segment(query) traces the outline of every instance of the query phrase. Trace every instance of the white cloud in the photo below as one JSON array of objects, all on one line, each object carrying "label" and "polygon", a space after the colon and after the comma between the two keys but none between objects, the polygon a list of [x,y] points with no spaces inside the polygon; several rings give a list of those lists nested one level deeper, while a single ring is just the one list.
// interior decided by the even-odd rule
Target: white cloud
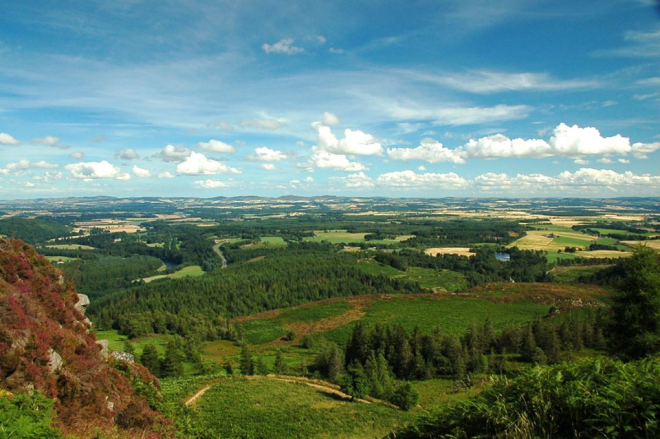
[{"label": "white cloud", "polygon": [[151,172],[148,170],[143,168],[137,167],[139,166],[134,165],[132,169],[133,174],[138,177],[143,177],[143,178],[147,177],[151,177]]},{"label": "white cloud", "polygon": [[343,54],[346,52],[342,49],[338,48],[330,47],[328,51],[333,54]]},{"label": "white cloud", "polygon": [[158,175],[159,178],[170,179],[174,178],[174,175],[167,171],[163,171],[165,172],[160,172]]},{"label": "white cloud", "polygon": [[77,179],[91,180],[94,179],[125,179],[126,175],[130,178],[129,174],[120,174],[120,169],[117,167],[104,160],[100,162],[83,162],[65,165],[65,169],[69,171],[72,176]]},{"label": "white cloud", "polygon": [[212,139],[207,142],[201,142],[196,145],[197,147],[206,151],[220,153],[232,153],[236,151],[234,147],[221,141]]},{"label": "white cloud", "polygon": [[310,165],[313,167],[325,169],[333,169],[350,172],[362,171],[367,169],[365,166],[357,162],[351,162],[346,155],[340,154],[334,154],[324,150],[316,150],[310,158]]},{"label": "white cloud", "polygon": [[430,138],[427,138],[422,140],[419,146],[415,148],[393,148],[387,150],[388,155],[391,159],[398,160],[420,160],[432,163],[448,162],[461,164],[465,163],[465,157],[467,154],[461,150],[445,148],[442,143]]},{"label": "white cloud", "polygon": [[70,154],[69,157],[74,158],[72,159],[82,160],[84,156],[84,153],[80,151],[75,151]]},{"label": "white cloud", "polygon": [[424,172],[428,170],[427,169],[425,166],[420,165],[418,168],[418,171]]},{"label": "white cloud", "polygon": [[630,163],[630,160],[621,158],[619,159],[618,160],[619,163],[628,164]]},{"label": "white cloud", "polygon": [[363,172],[359,172],[343,177],[332,177],[329,181],[335,181],[343,184],[349,188],[371,188],[375,186],[375,182]]},{"label": "white cloud", "polygon": [[241,127],[247,128],[251,128],[263,130],[273,130],[271,131],[277,130],[283,127],[282,123],[274,119],[254,119],[252,120],[246,120],[239,123]]},{"label": "white cloud", "polygon": [[543,140],[533,139],[528,140],[518,139],[511,139],[501,134],[484,137],[477,140],[472,139],[460,148],[470,157],[486,159],[509,157],[547,157],[552,155],[550,151],[551,148],[549,144]]},{"label": "white cloud", "polygon": [[126,181],[130,180],[131,177],[130,174],[126,173],[121,173],[115,178],[118,180],[122,181]]},{"label": "white cloud", "polygon": [[423,187],[445,189],[462,189],[469,185],[468,181],[454,173],[439,174],[437,173],[428,173],[418,174],[411,170],[398,171],[382,174],[376,178],[377,184],[381,186],[409,188],[414,187]]},{"label": "white cloud", "polygon": [[322,124],[328,126],[332,126],[337,125],[340,123],[340,119],[334,114],[330,112],[324,112],[322,118]]},{"label": "white cloud", "polygon": [[295,179],[290,181],[289,183],[291,187],[297,188],[301,186],[304,183],[310,184],[314,182],[314,181],[313,177],[309,176],[302,180],[303,181]]},{"label": "white cloud", "polygon": [[221,188],[228,187],[228,184],[219,180],[208,179],[208,180],[200,181],[196,181],[192,184],[196,187],[201,188]]},{"label": "white cloud", "polygon": [[191,152],[189,157],[186,158],[183,162],[178,164],[176,169],[179,174],[190,175],[210,175],[222,173],[232,173],[237,174],[241,172],[238,169],[232,168],[219,161],[207,158],[205,155],[201,153]]},{"label": "white cloud", "polygon": [[554,155],[563,156],[574,157],[586,155],[609,155],[614,154],[621,155],[629,153],[631,148],[629,139],[618,134],[611,137],[602,137],[599,131],[595,128],[591,127],[581,128],[576,125],[570,127],[561,122],[555,129],[549,143],[553,150]]},{"label": "white cloud", "polygon": [[615,161],[609,158],[605,157],[597,160],[598,163],[607,164],[615,163],[613,162]]},{"label": "white cloud", "polygon": [[660,77],[650,77],[652,78],[648,78],[641,80],[636,81],[637,84],[647,86],[645,85],[654,86],[660,86]]},{"label": "white cloud", "polygon": [[259,167],[262,169],[268,171],[273,171],[276,169],[275,165],[268,163],[267,164],[263,164]]},{"label": "white cloud", "polygon": [[580,165],[585,165],[589,164],[589,161],[581,158],[579,158],[574,160],[574,163]]},{"label": "white cloud", "polygon": [[639,159],[644,159],[648,158],[648,154],[652,153],[660,149],[660,142],[658,142],[647,144],[638,142],[632,145],[632,152],[633,156]]},{"label": "white cloud", "polygon": [[19,145],[20,143],[19,141],[12,136],[6,133],[0,133],[0,145]]},{"label": "white cloud", "polygon": [[129,160],[138,159],[139,157],[138,153],[133,149],[127,148],[129,149],[124,149],[116,152],[115,154],[115,158],[118,158],[124,160]]},{"label": "white cloud", "polygon": [[43,138],[36,138],[31,140],[31,143],[36,144],[40,144],[48,146],[53,146],[57,145],[60,139],[56,137],[50,135]]},{"label": "white cloud", "polygon": [[287,38],[279,41],[274,44],[270,44],[264,43],[261,48],[268,54],[273,53],[291,55],[299,54],[304,52],[304,48],[293,46],[294,40],[295,39]]},{"label": "white cloud", "polygon": [[267,162],[284,160],[287,158],[286,154],[280,151],[274,150],[267,147],[260,147],[255,149],[255,155],[248,155],[245,159],[252,161],[267,161]]},{"label": "white cloud", "polygon": [[23,159],[13,163],[8,163],[3,169],[5,175],[9,172],[21,173],[23,171],[30,169],[52,169],[60,167],[56,164],[55,164],[44,161],[33,162]]},{"label": "white cloud", "polygon": [[382,155],[383,149],[382,145],[371,135],[358,130],[344,129],[344,138],[340,140],[334,135],[329,127],[318,122],[315,122],[311,125],[317,130],[318,136],[318,149],[326,151],[335,154],[360,155]]},{"label": "white cloud", "polygon": [[168,145],[155,156],[160,158],[165,161],[172,162],[180,162],[184,160],[191,155],[191,151],[188,149],[180,145]]},{"label": "white cloud", "polygon": [[545,73],[509,73],[484,70],[458,74],[448,72],[434,73],[421,73],[417,71],[406,72],[414,79],[449,87],[455,89],[472,93],[481,94],[516,91],[549,91],[592,88],[598,86],[598,82],[591,80],[558,80]]},{"label": "white cloud", "polygon": [[214,123],[206,124],[206,127],[209,128],[217,129],[223,131],[230,132],[234,131],[234,126],[225,122],[222,121]]}]

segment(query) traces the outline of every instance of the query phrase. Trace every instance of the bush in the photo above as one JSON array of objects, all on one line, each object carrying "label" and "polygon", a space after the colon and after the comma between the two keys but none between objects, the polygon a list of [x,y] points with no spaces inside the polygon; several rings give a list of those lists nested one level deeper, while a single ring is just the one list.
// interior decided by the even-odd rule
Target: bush
[{"label": "bush", "polygon": [[419,393],[415,387],[411,383],[407,382],[399,386],[395,391],[392,399],[392,403],[396,405],[403,410],[407,411],[411,409],[416,406],[419,401],[420,397]]},{"label": "bush", "polygon": [[413,425],[392,435],[397,438],[537,437],[567,438],[584,437],[614,437],[621,438],[660,437],[660,425],[657,420],[660,416],[660,357],[655,357],[634,363],[623,363],[619,361],[599,358],[547,367],[536,367],[512,380],[501,378],[494,379],[492,385],[479,394],[463,402],[440,408],[419,418]]},{"label": "bush", "polygon": [[20,439],[25,438],[59,439],[63,437],[59,431],[52,427],[52,420],[54,416],[53,402],[38,392],[34,392],[31,396],[26,393],[21,393],[14,395],[9,392],[0,390],[0,431],[12,438]]}]

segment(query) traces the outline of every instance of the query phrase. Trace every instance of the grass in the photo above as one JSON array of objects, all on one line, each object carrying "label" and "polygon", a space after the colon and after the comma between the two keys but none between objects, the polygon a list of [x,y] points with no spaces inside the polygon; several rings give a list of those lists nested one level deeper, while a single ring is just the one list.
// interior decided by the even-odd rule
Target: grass
[{"label": "grass", "polygon": [[[534,303],[530,301],[523,300],[510,303],[493,301],[485,298],[451,297],[445,297],[427,295],[419,296],[391,297],[385,300],[377,300],[365,309],[366,314],[360,321],[368,325],[383,324],[383,325],[400,324],[411,332],[417,326],[422,333],[429,333],[436,327],[441,331],[448,334],[463,335],[472,324],[483,322],[487,317],[491,319],[495,328],[502,328],[512,323],[521,323],[529,321],[547,314],[550,305]],[[355,322],[321,334],[321,336],[343,345],[348,339]]]},{"label": "grass", "polygon": [[260,237],[260,241],[256,243],[250,244],[246,244],[240,248],[247,249],[270,248],[286,247],[286,243],[282,237],[274,236],[268,237]]},{"label": "grass", "polygon": [[411,418],[408,413],[374,404],[370,405],[342,401],[305,385],[271,380],[248,380],[240,378],[222,379],[209,389],[193,407],[197,419],[196,424],[200,429],[208,431],[208,437],[239,438],[365,438],[381,437]]},{"label": "grass", "polygon": [[47,259],[52,263],[62,262],[65,263],[75,261],[77,261],[79,258],[63,256],[46,256]]},{"label": "grass", "polygon": [[441,288],[450,291],[458,291],[467,288],[467,282],[465,278],[462,274],[448,270],[438,270],[427,268],[413,267],[409,267],[407,271],[401,271],[389,266],[384,266],[373,260],[364,260],[359,262],[358,267],[369,274],[376,275],[382,275],[393,278],[405,279],[410,281],[419,283],[422,287],[429,288]]},{"label": "grass", "polygon": [[204,272],[201,267],[196,265],[185,267],[173,273],[164,275],[156,275],[142,279],[147,283],[160,279],[169,278],[174,279],[181,278],[189,276],[194,277],[203,276]]},{"label": "grass", "polygon": [[572,283],[577,281],[580,276],[585,276],[592,275],[599,271],[608,267],[610,265],[594,265],[592,266],[576,266],[556,267],[551,271],[552,279],[557,282],[564,283]]},{"label": "grass", "polygon": [[243,333],[244,338],[250,343],[255,344],[261,344],[277,340],[285,336],[291,330],[295,330],[295,323],[302,323],[315,322],[341,315],[354,308],[351,304],[343,301],[338,301],[312,306],[305,306],[287,309],[279,313],[269,313],[269,318],[259,318],[237,323],[237,326]]},{"label": "grass", "polygon": [[[168,341],[168,336],[164,335],[152,334],[154,335],[144,336],[130,340],[135,349],[136,358],[140,356],[144,348],[148,344],[153,344],[161,355],[165,355],[166,345]],[[123,351],[125,347],[125,343],[128,339],[125,335],[121,335],[117,330],[108,330],[106,331],[96,331],[96,338],[99,340],[108,340],[109,344],[109,349],[112,351]]]}]

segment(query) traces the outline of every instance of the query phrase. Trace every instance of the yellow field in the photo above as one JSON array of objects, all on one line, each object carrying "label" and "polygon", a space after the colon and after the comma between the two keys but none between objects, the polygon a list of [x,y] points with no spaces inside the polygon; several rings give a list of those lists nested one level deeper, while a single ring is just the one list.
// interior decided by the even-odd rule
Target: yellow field
[{"label": "yellow field", "polygon": [[649,247],[652,248],[657,251],[660,251],[660,240],[647,240],[645,241],[621,241],[622,244],[628,245],[634,247],[641,244]]},{"label": "yellow field", "polygon": [[555,252],[560,249],[563,250],[566,246],[584,249],[593,241],[597,240],[597,237],[583,234],[578,232],[566,231],[555,232],[548,230],[535,230],[531,231],[527,231],[527,235],[520,238],[506,247],[516,247],[522,250],[544,250],[550,252]]},{"label": "yellow field", "polygon": [[476,253],[470,252],[470,248],[464,247],[445,247],[441,248],[429,248],[425,250],[426,255],[435,256],[439,254],[455,254],[461,256],[472,256]]},{"label": "yellow field", "polygon": [[632,254],[630,252],[626,252],[609,250],[596,250],[594,251],[579,251],[573,254],[579,257],[590,258],[615,258],[628,257]]}]

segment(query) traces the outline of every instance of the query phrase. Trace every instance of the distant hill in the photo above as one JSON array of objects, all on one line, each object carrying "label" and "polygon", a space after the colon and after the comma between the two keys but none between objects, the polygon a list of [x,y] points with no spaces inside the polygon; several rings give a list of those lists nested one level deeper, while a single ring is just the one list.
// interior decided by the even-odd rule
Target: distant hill
[{"label": "distant hill", "polygon": [[66,236],[70,234],[70,227],[56,222],[40,219],[29,219],[17,217],[0,219],[0,234],[4,235],[8,237],[13,237],[27,242],[31,244],[40,244],[50,239]]},{"label": "distant hill", "polygon": [[[34,248],[19,240],[0,239],[0,397],[14,396],[38,392],[54,402],[56,411],[55,423],[66,433],[79,437],[95,437],[99,433],[122,437],[163,437],[156,430],[169,431],[169,422],[149,407],[147,397],[156,397],[159,383],[144,367],[127,362],[104,358],[102,350],[93,333],[89,333],[88,320],[75,306],[80,299],[75,290],[45,258],[37,254]],[[0,425],[4,431],[12,425]],[[136,384],[141,389],[139,393],[133,388]]]}]

